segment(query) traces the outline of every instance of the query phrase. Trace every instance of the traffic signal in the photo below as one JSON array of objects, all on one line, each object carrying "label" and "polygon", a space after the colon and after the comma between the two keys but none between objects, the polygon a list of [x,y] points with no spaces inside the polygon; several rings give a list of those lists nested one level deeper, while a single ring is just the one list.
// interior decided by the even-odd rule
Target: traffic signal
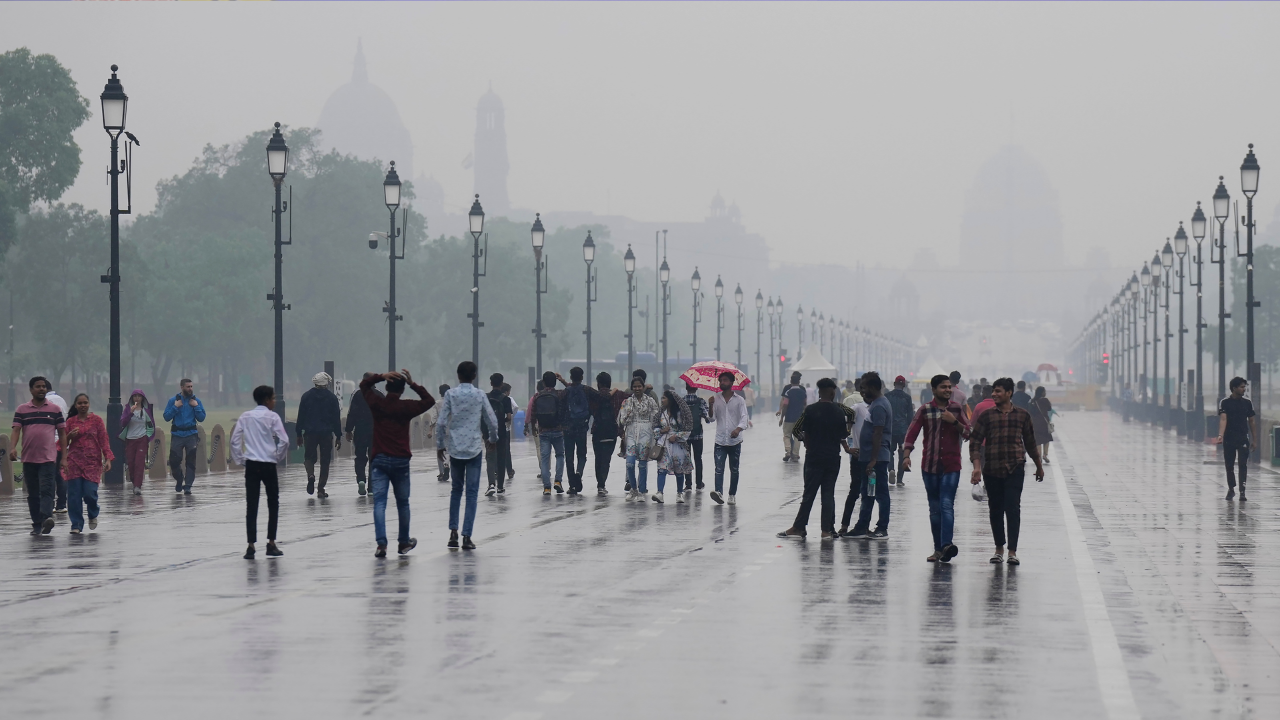
[{"label": "traffic signal", "polygon": [[779,364],[779,377],[785,382],[788,377],[791,364],[790,355],[785,349],[781,349],[778,356]]},{"label": "traffic signal", "polygon": [[1109,353],[1104,352],[1102,355],[1102,365],[1109,365]]}]

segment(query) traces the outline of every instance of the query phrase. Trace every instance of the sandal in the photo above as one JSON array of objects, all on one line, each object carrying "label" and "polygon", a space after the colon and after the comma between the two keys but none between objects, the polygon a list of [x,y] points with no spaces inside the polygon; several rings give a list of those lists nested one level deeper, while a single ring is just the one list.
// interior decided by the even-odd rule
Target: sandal
[{"label": "sandal", "polygon": [[1020,565],[1020,562],[1017,556],[1011,554],[1007,560],[1007,564],[1015,566]]},{"label": "sandal", "polygon": [[1004,562],[1004,556],[1001,554],[996,554],[991,557],[989,562],[992,564],[1000,564]]}]

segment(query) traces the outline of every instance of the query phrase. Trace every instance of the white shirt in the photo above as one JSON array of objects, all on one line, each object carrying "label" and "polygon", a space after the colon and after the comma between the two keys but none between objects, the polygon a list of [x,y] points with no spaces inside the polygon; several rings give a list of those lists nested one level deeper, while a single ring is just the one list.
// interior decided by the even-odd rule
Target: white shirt
[{"label": "white shirt", "polygon": [[[288,439],[287,432],[278,414],[264,405],[260,405],[241,415],[236,422],[231,439],[231,451],[233,462],[237,465],[244,465],[245,460],[277,464],[284,462],[288,452]],[[241,451],[242,442],[244,447]]]},{"label": "white shirt", "polygon": [[[859,439],[861,428],[865,422],[869,419],[869,407],[867,403],[861,401],[849,407],[854,410],[855,416],[854,425],[852,433],[848,439],[848,446],[853,449],[859,449]],[[856,397],[860,397],[860,395],[856,395],[849,398]]]},{"label": "white shirt", "polygon": [[722,393],[718,393],[713,397],[712,411],[716,428],[715,445],[728,446],[742,443],[743,439],[741,433],[735,438],[730,435],[735,428],[744,431],[749,427],[749,417],[745,402],[742,396],[736,393],[726,402]]},{"label": "white shirt", "polygon": [[805,389],[806,395],[806,403],[809,405],[815,404],[818,400],[818,394],[816,388],[807,385]]},{"label": "white shirt", "polygon": [[[56,391],[51,390],[46,393],[46,401],[52,403],[58,407],[61,411],[65,420],[70,419],[69,410],[69,406],[66,400],[57,394]],[[55,442],[57,442],[61,434],[55,430]]]}]

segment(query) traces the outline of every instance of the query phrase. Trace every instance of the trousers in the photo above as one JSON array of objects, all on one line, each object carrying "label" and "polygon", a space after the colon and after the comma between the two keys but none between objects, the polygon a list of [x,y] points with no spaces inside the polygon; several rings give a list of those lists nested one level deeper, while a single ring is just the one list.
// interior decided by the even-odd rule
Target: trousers
[{"label": "trousers", "polygon": [[326,486],[334,445],[334,435],[329,432],[307,432],[303,434],[304,442],[304,461],[308,477],[315,477],[315,466],[318,454],[320,470],[318,481],[318,488],[322,489]]},{"label": "trousers", "polygon": [[704,438],[700,436],[696,438],[690,438],[688,442],[690,454],[694,464],[695,469],[696,487],[700,489],[704,487],[703,476],[703,458]]},{"label": "trousers", "polygon": [[268,515],[267,540],[272,541],[276,540],[279,511],[279,491],[277,467],[274,463],[256,461],[245,459],[245,484],[247,505],[246,514],[246,527],[248,544],[257,543],[257,521],[261,488],[265,487],[267,499]]},{"label": "trousers", "polygon": [[606,482],[610,469],[611,459],[616,448],[617,438],[605,438],[593,437],[592,441],[595,467],[595,475],[598,488],[605,488]]},{"label": "trousers", "polygon": [[125,460],[131,482],[134,487],[141,488],[145,479],[147,451],[150,445],[151,438],[145,437],[126,440],[125,445]]},{"label": "trousers", "polygon": [[739,465],[742,444],[722,445],[716,444],[714,449],[715,465],[715,492],[723,492],[723,479],[726,460],[728,461],[731,476],[729,494],[731,496],[736,496],[739,478]]},{"label": "trousers", "polygon": [[1238,458],[1238,476],[1239,484],[1243,488],[1247,480],[1247,466],[1250,455],[1250,449],[1248,443],[1237,447],[1224,444],[1223,450],[1229,487],[1234,488],[1237,480],[1234,467]]},{"label": "trousers", "polygon": [[877,531],[887,531],[890,517],[891,502],[888,484],[890,461],[876,461],[874,468],[875,481],[873,494],[870,485],[871,476],[866,471],[864,463],[863,467],[862,488],[863,499],[856,528],[865,531],[869,529],[873,505],[872,499],[879,509],[876,527]]},{"label": "trousers", "polygon": [[804,489],[801,504],[791,528],[803,534],[808,521],[815,498],[821,494],[820,523],[822,532],[833,533],[835,529],[835,487],[840,471],[840,454],[817,454],[810,452],[805,455],[803,471],[804,477]]},{"label": "trousers", "polygon": [[960,471],[944,473],[932,473],[922,471],[922,477],[929,504],[930,523],[936,552],[953,543],[954,515],[954,502],[959,482]]},{"label": "trousers", "polygon": [[492,449],[486,451],[485,464],[489,485],[503,490],[507,474],[507,469],[511,462],[511,456],[510,437],[500,438],[498,443],[494,445]]},{"label": "trousers", "polygon": [[564,438],[565,454],[568,466],[568,475],[569,489],[574,492],[581,492],[583,488],[582,478],[586,463],[587,449],[587,430],[585,426],[580,428],[570,427],[564,431]]},{"label": "trousers", "polygon": [[44,520],[52,516],[55,507],[57,466],[56,462],[37,463],[23,462],[23,483],[26,489],[29,512],[33,525],[38,528],[43,524]]},{"label": "trousers", "polygon": [[367,481],[367,473],[369,469],[369,454],[371,447],[372,434],[370,429],[370,434],[361,434],[358,432],[353,435],[353,448],[355,460],[355,471],[358,482],[363,483]]},{"label": "trousers", "polygon": [[795,422],[784,422],[782,426],[784,451],[784,455],[794,457],[799,457],[799,440],[795,438],[792,432],[794,428]]},{"label": "trousers", "polygon": [[1024,484],[1025,468],[1019,467],[1007,476],[995,476],[983,471],[983,478],[987,492],[991,527],[995,544],[999,548],[1006,545],[1006,523],[1007,525],[1007,547],[1012,552],[1016,552],[1020,527],[1020,499]]},{"label": "trousers", "polygon": [[[198,448],[198,433],[184,436],[171,436],[170,443],[169,464],[171,475],[175,481],[175,489],[190,491],[194,483],[196,464],[196,455]],[[185,476],[184,473],[184,452],[185,454]]]}]

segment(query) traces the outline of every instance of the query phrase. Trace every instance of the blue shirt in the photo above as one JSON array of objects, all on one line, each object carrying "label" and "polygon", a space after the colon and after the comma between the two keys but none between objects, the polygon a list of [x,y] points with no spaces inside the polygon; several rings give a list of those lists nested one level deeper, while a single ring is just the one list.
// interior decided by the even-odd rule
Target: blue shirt
[{"label": "blue shirt", "polygon": [[483,416],[490,431],[490,442],[498,443],[498,421],[487,396],[482,390],[468,383],[463,383],[451,389],[443,396],[437,421],[436,436],[437,447],[447,448],[450,456],[461,460],[476,457],[484,451],[481,420]]},{"label": "blue shirt", "polygon": [[[166,400],[163,416],[164,420],[171,422],[171,435],[175,437],[184,437],[196,435],[198,431],[196,425],[206,419],[206,413],[201,401],[193,395],[190,399],[183,397],[180,393]],[[181,399],[181,406],[175,408],[174,403]],[[196,406],[192,407],[188,400],[195,400]]]},{"label": "blue shirt", "polygon": [[869,419],[862,426],[859,439],[860,454],[859,461],[864,464],[871,461],[869,450],[874,437],[874,431],[877,426],[883,428],[881,445],[875,461],[889,461],[891,457],[891,450],[893,414],[892,407],[886,397],[882,395],[868,405]]}]

